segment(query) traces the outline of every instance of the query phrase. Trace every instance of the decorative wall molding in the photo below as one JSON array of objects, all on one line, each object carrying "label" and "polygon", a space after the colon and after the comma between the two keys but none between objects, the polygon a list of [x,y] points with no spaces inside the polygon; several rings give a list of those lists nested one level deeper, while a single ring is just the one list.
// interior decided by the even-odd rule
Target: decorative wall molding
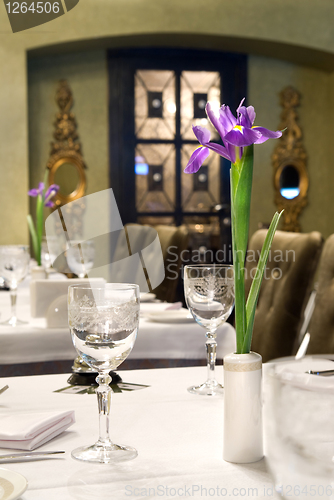
[{"label": "decorative wall molding", "polygon": [[49,170],[49,184],[58,183],[55,177],[59,168],[63,166],[67,168],[75,169],[78,180],[76,187],[71,193],[63,193],[61,184],[60,189],[54,199],[57,207],[61,206],[81,197],[85,194],[86,186],[85,165],[77,131],[77,125],[75,117],[71,110],[73,103],[73,95],[67,80],[60,80],[56,95],[56,101],[59,108],[54,125],[55,129],[53,136],[56,141],[51,143],[51,151],[47,166]]},{"label": "decorative wall molding", "polygon": [[[300,104],[300,93],[290,85],[284,89],[280,94],[280,103],[283,108],[279,130],[285,129],[273,153],[272,158],[274,181],[274,188],[275,194],[274,199],[279,211],[284,209],[283,216],[283,225],[282,229],[286,231],[301,232],[301,227],[298,219],[302,211],[308,202],[307,194],[309,182],[307,170],[307,156],[302,139],[302,131],[298,123],[298,115],[296,109]],[[281,194],[283,171],[288,167],[299,179],[298,187],[299,191],[298,195],[292,199],[288,199]]]}]

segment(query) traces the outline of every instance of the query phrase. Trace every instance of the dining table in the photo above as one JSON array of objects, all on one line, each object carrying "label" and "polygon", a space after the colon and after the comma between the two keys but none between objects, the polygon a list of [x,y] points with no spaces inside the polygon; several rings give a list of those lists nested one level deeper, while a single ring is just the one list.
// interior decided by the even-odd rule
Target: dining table
[{"label": "dining table", "polygon": [[[134,347],[129,357],[129,361],[134,360],[162,359],[167,360],[177,359],[186,360],[204,360],[206,356],[205,349],[205,330],[186,312],[181,303],[175,304],[170,304],[152,299],[148,302],[144,299],[141,305],[141,311],[139,333]],[[67,324],[67,309],[64,313],[65,320],[61,326],[49,327],[46,317],[32,317],[30,303],[31,298],[30,289],[30,278],[29,276],[18,286],[17,301],[17,316],[22,320],[26,321],[26,324],[14,327],[0,324],[0,365],[17,365],[31,363],[51,362],[61,360],[73,360],[76,355]],[[231,324],[225,323],[217,329],[217,358],[222,359],[224,355],[234,351],[235,347],[235,330]],[[10,291],[0,291],[0,322],[10,318]],[[178,319],[178,313],[183,310],[184,314]],[[59,279],[66,279],[62,274]],[[72,280],[67,279],[68,285]]]},{"label": "dining table", "polygon": [[[196,367],[122,371],[123,387],[112,395],[110,422],[110,435],[114,442],[135,447],[139,455],[131,461],[115,464],[99,464],[74,460],[70,451],[82,445],[93,444],[98,438],[98,411],[96,397],[93,393],[56,391],[68,387],[67,374],[46,375],[4,378],[0,380],[2,386],[6,384],[10,387],[0,397],[0,427],[2,416],[31,412],[75,410],[75,423],[56,438],[40,447],[38,451],[49,450],[66,451],[63,455],[36,461],[0,464],[2,468],[23,475],[29,485],[20,498],[24,500],[85,500],[155,498],[252,498],[258,500],[276,498],[266,458],[251,464],[233,464],[223,460],[223,423],[224,397],[206,397],[190,394],[186,387],[205,380],[205,367]],[[217,366],[217,377],[223,381],[223,366]],[[11,453],[8,449],[0,449],[0,454]]]}]

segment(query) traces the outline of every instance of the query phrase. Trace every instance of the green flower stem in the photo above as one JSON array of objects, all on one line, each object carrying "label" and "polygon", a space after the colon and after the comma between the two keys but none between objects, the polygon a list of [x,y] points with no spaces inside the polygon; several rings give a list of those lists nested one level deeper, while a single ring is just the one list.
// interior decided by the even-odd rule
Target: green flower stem
[{"label": "green flower stem", "polygon": [[237,353],[241,353],[247,328],[247,322],[245,300],[244,267],[247,249],[250,207],[253,169],[253,145],[245,148],[241,159],[232,164],[230,177],[231,181],[231,208],[232,230],[232,245],[234,269],[235,293],[235,319],[237,346]]},{"label": "green flower stem", "polygon": [[41,245],[43,232],[44,212],[44,192],[42,197],[40,194],[37,198],[36,213],[36,222],[37,242],[38,246],[37,249],[37,254],[35,254],[36,259],[39,266],[41,265]]},{"label": "green flower stem", "polygon": [[33,220],[30,214],[27,217],[28,226],[29,228],[32,240],[33,249],[36,259],[39,252],[39,247],[37,233],[34,225]]}]

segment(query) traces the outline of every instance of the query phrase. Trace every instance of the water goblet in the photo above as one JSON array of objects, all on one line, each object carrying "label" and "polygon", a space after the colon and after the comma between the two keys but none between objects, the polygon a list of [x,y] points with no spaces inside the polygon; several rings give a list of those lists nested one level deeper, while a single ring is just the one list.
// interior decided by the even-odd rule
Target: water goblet
[{"label": "water goblet", "polygon": [[16,311],[17,291],[18,283],[24,279],[28,273],[30,260],[29,247],[24,245],[5,245],[0,247],[0,275],[6,282],[10,290],[11,308],[11,318],[0,324],[14,326],[28,323],[25,321],[19,320],[16,315]]},{"label": "water goblet", "polygon": [[84,278],[89,270],[93,267],[94,263],[95,253],[95,246],[94,241],[90,240],[84,241],[72,241],[67,251],[67,262],[69,267],[72,272],[76,274],[80,278]]},{"label": "water goblet", "polygon": [[116,463],[132,459],[137,456],[137,451],[132,447],[114,444],[109,438],[109,417],[111,398],[110,377],[109,372],[115,369],[124,361],[131,351],[137,335],[139,320],[139,286],[134,284],[107,284],[103,287],[92,287],[84,285],[69,285],[68,300],[68,310],[69,324],[73,343],[78,353],[86,363],[98,373],[96,380],[98,384],[97,393],[99,412],[99,439],[95,444],[78,448],[72,451],[72,457],[79,460],[104,463]]},{"label": "water goblet", "polygon": [[198,324],[206,329],[206,339],[207,364],[208,378],[202,385],[189,387],[188,391],[194,394],[214,396],[219,395],[223,393],[223,386],[217,382],[215,376],[216,350],[217,346],[216,337],[216,332],[218,327],[225,322],[231,313],[234,305],[234,279],[233,266],[225,265],[190,265],[184,267],[184,290],[187,307]]}]

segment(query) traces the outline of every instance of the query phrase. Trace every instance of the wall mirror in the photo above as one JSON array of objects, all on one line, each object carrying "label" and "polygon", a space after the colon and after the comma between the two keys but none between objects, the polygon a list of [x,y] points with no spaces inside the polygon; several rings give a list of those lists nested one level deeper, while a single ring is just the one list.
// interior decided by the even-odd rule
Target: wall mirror
[{"label": "wall mirror", "polygon": [[300,104],[300,95],[293,87],[288,87],[280,93],[281,103],[283,109],[279,129],[286,129],[279,141],[274,151],[273,156],[275,203],[280,211],[284,209],[283,216],[283,230],[297,232],[301,231],[299,217],[303,209],[307,203],[307,194],[309,182],[308,174],[306,166],[307,158],[305,150],[302,141],[302,132],[297,122],[297,114],[295,108]]},{"label": "wall mirror", "polygon": [[279,180],[280,184],[280,195],[286,199],[294,199],[299,195],[300,191],[299,187],[300,179],[298,170],[295,166],[291,165],[286,165],[281,172]]},{"label": "wall mirror", "polygon": [[84,195],[85,192],[86,182],[84,174],[84,168],[83,163],[76,158],[64,157],[54,162],[50,169],[49,180],[50,185],[53,184],[58,184],[60,188],[57,194],[57,198],[61,205],[68,203]]}]

